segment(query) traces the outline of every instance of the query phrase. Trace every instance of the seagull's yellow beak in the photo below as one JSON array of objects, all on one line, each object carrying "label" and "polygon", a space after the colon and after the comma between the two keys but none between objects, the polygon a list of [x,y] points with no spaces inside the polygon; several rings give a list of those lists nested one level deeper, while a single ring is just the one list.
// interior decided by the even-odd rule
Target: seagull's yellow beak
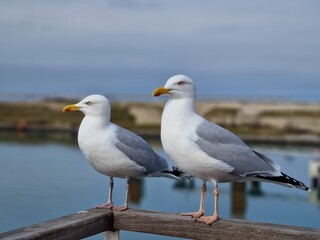
[{"label": "seagull's yellow beak", "polygon": [[164,94],[168,94],[172,89],[168,88],[160,87],[156,89],[155,89],[152,94],[152,96],[156,96],[157,97]]},{"label": "seagull's yellow beak", "polygon": [[78,111],[80,109],[77,105],[76,107],[76,104],[71,104],[73,105],[68,105],[63,108],[63,112],[67,112]]}]

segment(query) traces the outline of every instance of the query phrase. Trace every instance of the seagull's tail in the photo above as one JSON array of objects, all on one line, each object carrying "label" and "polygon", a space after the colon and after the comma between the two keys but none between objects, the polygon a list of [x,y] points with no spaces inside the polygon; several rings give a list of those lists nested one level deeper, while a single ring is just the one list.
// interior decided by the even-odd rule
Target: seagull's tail
[{"label": "seagull's tail", "polygon": [[193,177],[185,173],[178,168],[174,166],[172,166],[172,170],[166,170],[162,171],[163,176],[166,177],[176,179],[190,179]]},{"label": "seagull's tail", "polygon": [[257,178],[261,180],[275,183],[283,185],[290,187],[295,187],[306,191],[310,191],[310,189],[303,183],[281,172],[282,175],[280,176],[258,176],[260,175],[254,176]]}]

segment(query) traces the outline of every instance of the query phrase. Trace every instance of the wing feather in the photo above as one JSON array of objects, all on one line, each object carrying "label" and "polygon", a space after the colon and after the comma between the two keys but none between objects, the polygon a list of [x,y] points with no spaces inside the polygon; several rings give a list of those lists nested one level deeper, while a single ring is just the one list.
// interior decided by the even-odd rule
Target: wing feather
[{"label": "wing feather", "polygon": [[257,152],[251,150],[249,146],[244,143],[241,139],[229,131],[204,119],[198,126],[196,131],[198,138],[196,142],[200,149],[212,158],[217,159],[229,165],[235,169],[231,172],[240,176],[252,176],[256,175],[267,176],[281,176],[280,167],[270,159]]},{"label": "wing feather", "polygon": [[115,146],[122,152],[131,160],[138,164],[138,165],[142,166],[147,170],[147,174],[155,173],[156,172],[160,172],[168,169],[168,164],[166,160],[156,153],[154,151],[143,139],[134,133],[118,126],[116,133],[117,140]]}]

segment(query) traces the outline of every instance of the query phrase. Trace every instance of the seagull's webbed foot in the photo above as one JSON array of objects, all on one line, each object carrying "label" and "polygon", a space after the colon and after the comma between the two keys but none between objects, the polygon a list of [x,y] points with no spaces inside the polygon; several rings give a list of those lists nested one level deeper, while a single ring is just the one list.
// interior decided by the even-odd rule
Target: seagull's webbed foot
[{"label": "seagull's webbed foot", "polygon": [[204,202],[206,190],[206,181],[203,181],[203,183],[201,191],[200,206],[198,211],[197,212],[183,213],[178,213],[179,216],[189,216],[193,218],[199,218],[204,215],[205,211],[204,210]]},{"label": "seagull's webbed foot", "polygon": [[218,215],[214,215],[212,216],[201,216],[200,218],[196,219],[196,221],[203,222],[207,224],[208,225],[210,225],[215,222],[219,220],[219,216]]},{"label": "seagull's webbed foot", "polygon": [[113,204],[110,202],[107,203],[95,206],[95,208],[100,209],[113,209]]},{"label": "seagull's webbed foot", "polygon": [[119,211],[123,211],[128,209],[128,206],[127,205],[123,205],[121,206],[115,206],[114,205],[113,210]]},{"label": "seagull's webbed foot", "polygon": [[204,215],[204,211],[199,211],[197,212],[182,213],[178,213],[179,216],[190,216],[192,218],[198,218]]}]

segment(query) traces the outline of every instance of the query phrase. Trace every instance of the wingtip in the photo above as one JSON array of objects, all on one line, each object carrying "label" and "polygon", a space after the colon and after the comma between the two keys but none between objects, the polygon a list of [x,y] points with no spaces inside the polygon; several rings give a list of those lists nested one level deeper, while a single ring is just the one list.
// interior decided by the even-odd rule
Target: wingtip
[{"label": "wingtip", "polygon": [[193,177],[185,173],[178,168],[174,166],[172,166],[172,170],[166,170],[161,173],[164,173],[169,175],[169,177],[173,177],[173,178],[181,180],[184,179],[192,179]]},{"label": "wingtip", "polygon": [[264,180],[265,181],[269,181],[275,183],[286,185],[290,187],[295,187],[295,188],[310,192],[311,191],[304,183],[281,172],[282,175],[280,176],[256,176],[256,177]]}]

